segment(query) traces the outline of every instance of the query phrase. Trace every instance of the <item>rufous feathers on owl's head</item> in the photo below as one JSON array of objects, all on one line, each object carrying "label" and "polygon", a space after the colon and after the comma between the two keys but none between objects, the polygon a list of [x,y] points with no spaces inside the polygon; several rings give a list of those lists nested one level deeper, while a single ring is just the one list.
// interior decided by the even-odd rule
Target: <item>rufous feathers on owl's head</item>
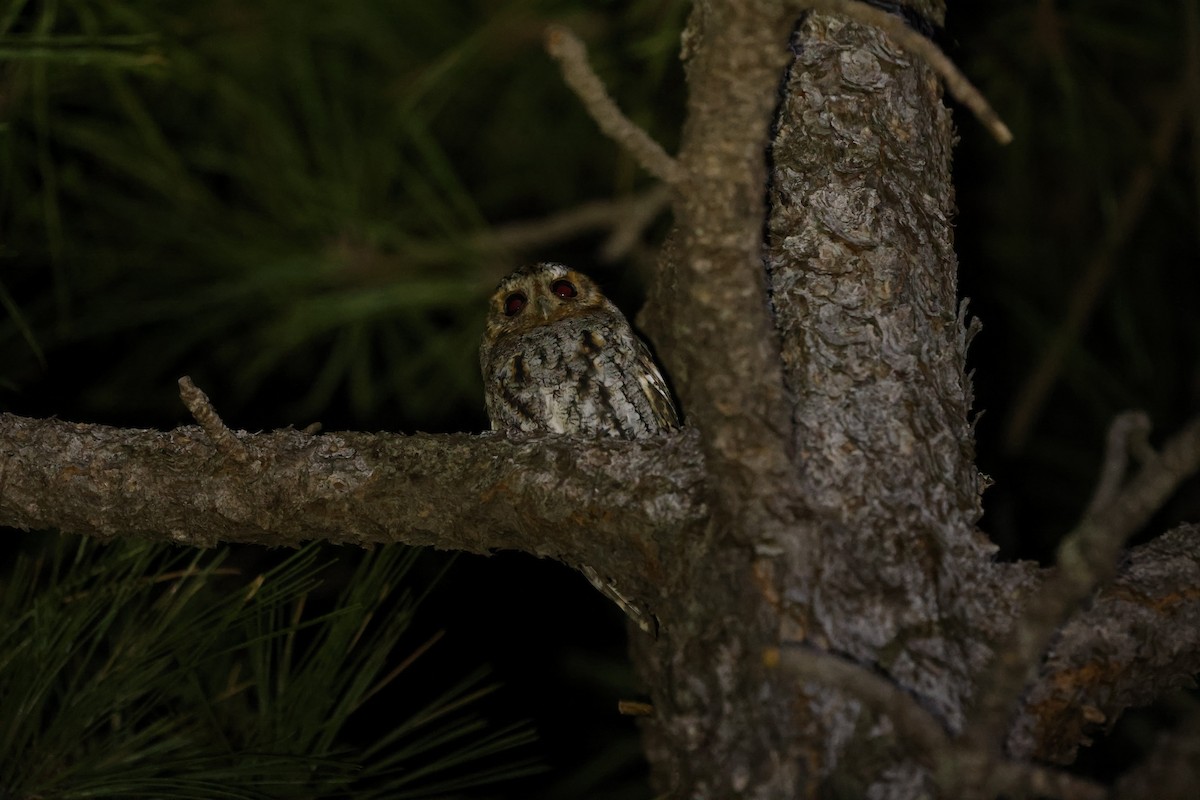
[{"label": "rufous feathers on owl's head", "polygon": [[551,324],[565,317],[593,311],[599,311],[620,313],[589,277],[562,264],[545,262],[523,267],[506,276],[499,284],[489,302],[489,310],[486,322],[486,337],[494,341],[506,335],[523,333],[540,326]]}]

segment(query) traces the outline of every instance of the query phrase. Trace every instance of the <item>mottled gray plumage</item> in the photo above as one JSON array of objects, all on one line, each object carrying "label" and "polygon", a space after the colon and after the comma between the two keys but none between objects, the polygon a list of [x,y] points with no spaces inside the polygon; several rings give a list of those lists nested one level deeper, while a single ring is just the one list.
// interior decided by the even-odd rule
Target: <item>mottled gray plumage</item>
[{"label": "mottled gray plumage", "polygon": [[494,430],[533,432],[542,431],[590,436],[609,435],[636,438],[679,426],[678,416],[665,381],[644,343],[635,335],[624,316],[588,277],[560,264],[544,263],[522,268],[503,279],[491,299],[480,355],[487,409]]}]

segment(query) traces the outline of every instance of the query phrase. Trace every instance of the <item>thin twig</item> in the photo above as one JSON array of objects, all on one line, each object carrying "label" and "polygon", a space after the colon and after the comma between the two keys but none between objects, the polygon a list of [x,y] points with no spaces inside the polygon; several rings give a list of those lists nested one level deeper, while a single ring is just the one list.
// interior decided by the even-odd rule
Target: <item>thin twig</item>
[{"label": "thin twig", "polygon": [[559,62],[564,80],[580,99],[589,114],[604,133],[626,149],[643,168],[669,185],[678,181],[680,173],[677,162],[642,129],[626,117],[608,94],[602,82],[588,63],[585,45],[568,29],[558,25],[551,25],[546,28],[545,44],[548,54]]},{"label": "thin twig", "polygon": [[465,241],[412,240],[406,245],[403,257],[386,255],[364,242],[340,237],[329,246],[328,256],[363,280],[374,281],[404,269],[405,265],[441,263],[466,247],[484,254],[508,258],[513,254],[548,247],[594,231],[608,235],[600,250],[599,259],[609,262],[625,257],[638,245],[644,232],[669,205],[670,189],[657,182],[653,187],[641,193],[605,200],[586,202],[567,210],[541,217],[498,224],[470,235]]},{"label": "thin twig", "polygon": [[618,700],[617,708],[619,714],[626,716],[654,716],[655,710],[652,704],[643,702],[627,700]]},{"label": "thin twig", "polygon": [[498,225],[472,238],[472,243],[483,249],[527,250],[563,241],[590,231],[611,231],[609,239],[603,249],[604,260],[613,260],[622,256],[656,216],[666,208],[669,201],[669,189],[659,185],[641,194],[612,200],[586,203],[566,211],[539,219]]},{"label": "thin twig", "polygon": [[969,109],[1000,144],[1008,144],[1013,138],[1011,132],[983,95],[967,78],[936,44],[913,29],[900,17],[856,0],[799,0],[797,7],[842,15],[858,22],[878,28],[883,31],[899,45],[923,60],[941,77],[949,94]]},{"label": "thin twig", "polygon": [[1100,477],[1084,515],[1093,517],[1111,504],[1125,481],[1131,454],[1140,454],[1139,460],[1146,460],[1147,454],[1144,448],[1148,447],[1147,436],[1150,429],[1150,419],[1144,411],[1130,411],[1119,415],[1110,423]]},{"label": "thin twig", "polygon": [[1148,157],[1132,174],[1121,196],[1111,222],[1072,289],[1064,318],[1044,349],[1040,359],[1017,393],[1004,435],[1004,448],[1010,452],[1017,452],[1023,448],[1050,392],[1062,371],[1066,361],[1085,329],[1117,264],[1117,256],[1143,215],[1157,175],[1167,160],[1181,132],[1187,97],[1186,84],[1173,94],[1154,134]]},{"label": "thin twig", "polygon": [[251,456],[245,446],[219,417],[207,395],[194,384],[188,375],[179,379],[180,396],[184,404],[219,452],[240,464],[246,464]]},{"label": "thin twig", "polygon": [[[997,746],[1006,734],[1008,723],[1024,690],[1032,678],[1054,633],[1100,583],[1115,573],[1120,550],[1127,538],[1145,523],[1181,483],[1200,468],[1200,417],[1196,417],[1167,442],[1161,452],[1148,458],[1134,478],[1103,504],[1090,511],[1058,547],[1057,574],[1045,583],[1039,595],[1028,604],[1021,619],[1017,621],[1005,644],[999,647],[991,665],[980,685],[983,692],[965,737],[980,747],[985,741]],[[1110,452],[1105,461],[1118,459]]]}]

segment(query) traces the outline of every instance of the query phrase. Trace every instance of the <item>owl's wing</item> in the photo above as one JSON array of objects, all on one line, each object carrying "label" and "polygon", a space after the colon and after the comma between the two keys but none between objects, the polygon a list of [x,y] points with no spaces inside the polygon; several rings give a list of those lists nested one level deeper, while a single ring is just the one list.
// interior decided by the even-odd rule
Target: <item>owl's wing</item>
[{"label": "owl's wing", "polygon": [[637,376],[640,387],[649,402],[659,426],[663,429],[681,427],[677,410],[666,382],[647,345],[635,335],[638,365]]}]

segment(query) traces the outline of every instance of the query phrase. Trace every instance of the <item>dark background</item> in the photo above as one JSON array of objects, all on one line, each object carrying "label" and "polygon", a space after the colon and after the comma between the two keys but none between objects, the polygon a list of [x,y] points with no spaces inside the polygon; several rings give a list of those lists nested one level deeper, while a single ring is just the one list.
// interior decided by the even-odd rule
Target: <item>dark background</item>
[{"label": "dark background", "polygon": [[[476,357],[485,300],[498,278],[520,263],[553,258],[589,271],[631,315],[669,220],[658,218],[632,253],[611,264],[600,259],[603,231],[506,253],[479,244],[486,230],[644,191],[652,181],[595,129],[541,50],[541,30],[551,20],[568,24],[588,43],[594,65],[626,113],[672,151],[685,107],[677,38],[687,12],[683,0],[608,2],[233,2],[8,2],[0,18],[0,408],[28,415],[161,429],[190,422],[176,396],[176,378],[190,374],[234,428],[269,429],[320,421],[326,430],[473,431],[487,427]],[[1200,406],[1200,278],[1197,273],[1198,33],[1196,0],[1058,2],[1016,0],[1004,4],[954,3],[939,42],[987,95],[1016,136],[1002,148],[962,108],[953,110],[961,138],[955,163],[960,291],[985,326],[973,345],[979,466],[995,480],[981,525],[1009,557],[1046,560],[1089,498],[1108,421],[1125,408],[1145,408],[1161,438]],[[428,679],[490,663],[505,687],[487,709],[496,720],[533,719],[550,772],[497,792],[551,798],[649,797],[633,721],[616,715],[616,701],[641,697],[625,658],[622,617],[581,578],[559,565],[512,553],[459,558],[423,612],[427,630],[447,629]],[[1007,433],[1023,385],[1097,263],[1109,264],[1100,293],[1025,441]],[[1148,724],[1171,719],[1168,705],[1132,717],[1081,766],[1107,776],[1145,747]],[[1192,482],[1149,529],[1200,516],[1200,495]],[[1130,202],[1130,185],[1141,185],[1143,202]]]}]

